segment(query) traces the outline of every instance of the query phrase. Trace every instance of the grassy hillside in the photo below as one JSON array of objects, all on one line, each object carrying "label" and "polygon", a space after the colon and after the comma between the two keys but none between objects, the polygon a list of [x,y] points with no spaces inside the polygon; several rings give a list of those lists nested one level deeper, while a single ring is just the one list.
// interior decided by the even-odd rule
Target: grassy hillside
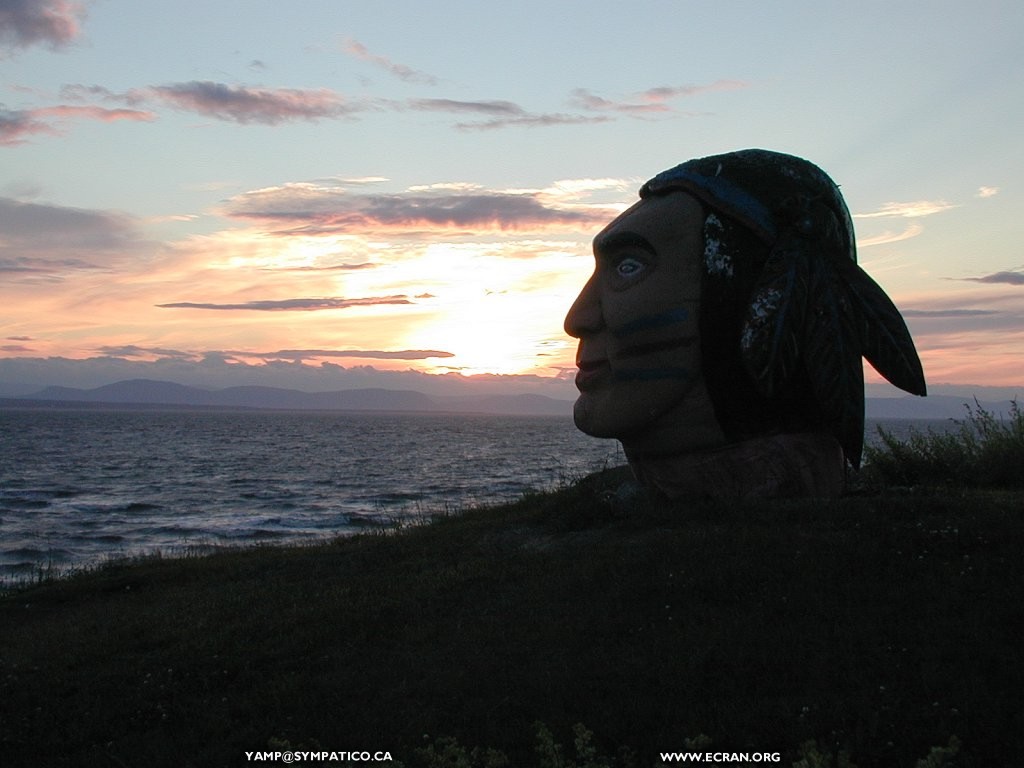
[{"label": "grassy hillside", "polygon": [[914,766],[934,748],[960,744],[932,754],[933,766],[955,750],[953,766],[1019,765],[1024,749],[1022,630],[1024,626],[1024,493],[1017,491],[943,489],[866,491],[832,503],[761,503],[738,507],[609,501],[617,479],[606,474],[563,490],[393,533],[365,535],[318,546],[250,549],[194,558],[119,563],[0,597],[0,753],[3,765],[215,766],[248,764],[244,752],[281,749],[387,752],[407,766],[500,765],[499,752],[516,766],[656,765],[665,751],[780,752],[780,765]]}]

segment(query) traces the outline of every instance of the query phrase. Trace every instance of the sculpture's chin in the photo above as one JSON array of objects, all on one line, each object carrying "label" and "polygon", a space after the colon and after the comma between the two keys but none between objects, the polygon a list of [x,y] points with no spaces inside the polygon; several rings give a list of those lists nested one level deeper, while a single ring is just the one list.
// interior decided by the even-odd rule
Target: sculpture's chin
[{"label": "sculpture's chin", "polygon": [[593,437],[619,439],[627,456],[674,454],[711,448],[724,444],[726,439],[716,418],[713,405],[702,379],[698,378],[687,386],[680,386],[679,382],[662,380],[643,382],[630,381],[582,391],[574,406],[574,421],[580,430]]},{"label": "sculpture's chin", "polygon": [[573,411],[574,423],[578,429],[588,435],[598,438],[614,438],[614,434],[608,433],[609,425],[603,422],[595,407],[594,397],[587,393],[581,393],[574,405]]},{"label": "sculpture's chin", "polygon": [[574,420],[578,429],[592,437],[621,439],[626,436],[649,430],[652,420],[652,412],[645,407],[636,407],[643,402],[643,397],[624,397],[620,387],[608,387],[581,393],[574,405]]}]

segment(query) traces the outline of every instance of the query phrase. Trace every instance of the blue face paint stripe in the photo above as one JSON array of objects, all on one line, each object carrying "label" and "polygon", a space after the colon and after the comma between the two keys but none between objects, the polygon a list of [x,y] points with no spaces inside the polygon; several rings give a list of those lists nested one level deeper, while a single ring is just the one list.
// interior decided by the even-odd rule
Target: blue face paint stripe
[{"label": "blue face paint stripe", "polygon": [[689,312],[684,306],[666,312],[642,317],[610,330],[613,335],[617,336],[628,335],[642,331],[666,327],[677,323],[686,321],[689,317]]},{"label": "blue face paint stripe", "polygon": [[614,379],[617,381],[646,381],[669,380],[691,380],[692,377],[689,369],[685,368],[651,368],[649,369],[619,370],[614,372]]},{"label": "blue face paint stripe", "polygon": [[662,340],[632,344],[623,347],[617,351],[616,356],[621,358],[640,357],[661,352],[693,346],[700,341],[699,336],[681,336]]}]

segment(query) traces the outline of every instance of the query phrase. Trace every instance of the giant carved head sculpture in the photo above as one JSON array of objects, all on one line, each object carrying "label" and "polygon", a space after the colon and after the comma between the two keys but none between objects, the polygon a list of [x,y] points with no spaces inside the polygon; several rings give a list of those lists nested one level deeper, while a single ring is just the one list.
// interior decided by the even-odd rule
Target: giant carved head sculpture
[{"label": "giant carved head sculpture", "polygon": [[573,411],[578,428],[591,435],[619,439],[638,478],[672,496],[836,495],[841,489],[846,465],[860,466],[864,423],[863,356],[894,385],[917,395],[926,394],[921,364],[901,315],[879,286],[857,264],[852,220],[836,184],[817,166],[791,155],[753,149],[688,161],[651,179],[640,189],[640,200],[594,237],[595,270],[566,317],[566,332],[579,339],[577,386],[581,392]]}]

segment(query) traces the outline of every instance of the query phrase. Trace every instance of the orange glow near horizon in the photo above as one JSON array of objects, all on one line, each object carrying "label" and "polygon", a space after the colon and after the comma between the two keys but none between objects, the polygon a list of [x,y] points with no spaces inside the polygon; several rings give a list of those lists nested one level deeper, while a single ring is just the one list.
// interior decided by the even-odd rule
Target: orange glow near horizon
[{"label": "orange glow near horizon", "polygon": [[[350,199],[333,187],[286,185],[237,196],[224,208],[232,226],[161,243],[138,240],[105,256],[106,263],[79,263],[68,257],[52,273],[28,274],[0,285],[5,314],[0,319],[0,357],[61,357],[80,360],[108,355],[145,363],[167,359],[200,361],[206,354],[256,367],[275,361],[439,374],[562,377],[574,367],[575,342],[562,329],[563,318],[591,272],[590,239],[600,226],[629,203],[588,199],[589,193],[629,200],[631,181],[583,180],[557,182],[543,190],[491,193],[473,186],[437,185],[391,195],[391,205],[416,212],[406,224],[386,219],[393,209],[367,210],[351,202],[355,224],[342,226],[334,206]],[[917,224],[907,237],[866,239],[864,265],[885,287],[907,318],[930,382],[1012,386],[1023,382],[1024,332],[1020,328],[1019,286],[947,281],[939,291],[906,291],[922,281],[915,262],[900,251],[924,231]],[[305,228],[283,215],[261,211],[307,207]],[[885,226],[895,204],[865,222],[864,230]],[[950,208],[914,203],[915,221]],[[519,218],[507,225],[497,217],[502,205]],[[466,216],[466,226],[444,217]],[[868,368],[867,381],[881,380]],[[287,220],[292,229],[273,229]]]}]

